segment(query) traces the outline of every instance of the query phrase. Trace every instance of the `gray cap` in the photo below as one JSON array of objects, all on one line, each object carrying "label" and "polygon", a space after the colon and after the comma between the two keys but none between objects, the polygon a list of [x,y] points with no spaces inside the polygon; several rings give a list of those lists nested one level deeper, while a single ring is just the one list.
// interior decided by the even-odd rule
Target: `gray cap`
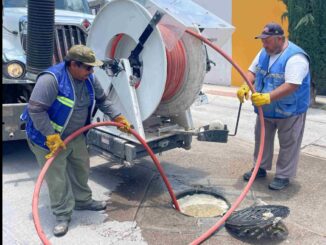
[{"label": "gray cap", "polygon": [[65,58],[66,61],[75,60],[73,61],[78,61],[90,66],[102,66],[103,64],[104,63],[100,60],[96,59],[94,51],[88,47],[84,45],[73,45],[69,50]]}]

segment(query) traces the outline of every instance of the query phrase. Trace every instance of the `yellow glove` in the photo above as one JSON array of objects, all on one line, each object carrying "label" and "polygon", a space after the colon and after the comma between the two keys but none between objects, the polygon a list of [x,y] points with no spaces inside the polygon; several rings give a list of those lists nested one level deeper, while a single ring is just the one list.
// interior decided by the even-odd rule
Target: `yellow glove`
[{"label": "yellow glove", "polygon": [[54,134],[46,136],[46,144],[49,149],[50,149],[50,153],[45,156],[46,160],[47,159],[51,158],[56,151],[61,147],[64,149],[66,149],[66,147],[59,134]]},{"label": "yellow glove", "polygon": [[114,122],[121,123],[125,125],[122,127],[118,127],[119,130],[125,133],[128,133],[131,127],[130,123],[127,121],[126,117],[122,116],[124,115],[121,115],[117,116],[115,119],[114,117]]},{"label": "yellow glove", "polygon": [[249,95],[250,89],[248,85],[247,84],[243,84],[238,90],[237,92],[237,96],[241,103],[245,102],[244,101],[244,99],[245,97],[247,101],[249,99]]},{"label": "yellow glove", "polygon": [[266,104],[270,104],[271,103],[270,98],[270,94],[268,93],[257,93],[257,92],[252,94],[251,99],[254,105],[257,106],[261,106]]}]

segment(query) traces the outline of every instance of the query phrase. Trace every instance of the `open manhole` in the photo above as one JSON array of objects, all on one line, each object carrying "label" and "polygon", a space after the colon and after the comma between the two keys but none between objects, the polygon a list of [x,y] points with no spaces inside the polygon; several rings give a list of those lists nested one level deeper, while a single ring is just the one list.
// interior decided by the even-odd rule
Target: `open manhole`
[{"label": "open manhole", "polygon": [[198,217],[205,218],[221,216],[228,211],[230,207],[230,203],[220,194],[212,191],[202,190],[188,190],[177,195],[176,197],[180,208],[180,212],[185,215],[193,217]]}]

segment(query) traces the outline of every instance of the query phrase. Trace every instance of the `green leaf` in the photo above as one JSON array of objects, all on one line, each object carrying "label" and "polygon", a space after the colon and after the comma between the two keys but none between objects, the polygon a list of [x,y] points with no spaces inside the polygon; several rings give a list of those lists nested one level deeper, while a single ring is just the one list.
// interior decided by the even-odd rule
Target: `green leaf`
[{"label": "green leaf", "polygon": [[306,25],[307,25],[311,23],[312,26],[314,23],[314,16],[313,18],[312,14],[306,14],[305,16],[301,18],[295,27],[294,30],[298,30],[297,29],[301,27],[299,26]]}]

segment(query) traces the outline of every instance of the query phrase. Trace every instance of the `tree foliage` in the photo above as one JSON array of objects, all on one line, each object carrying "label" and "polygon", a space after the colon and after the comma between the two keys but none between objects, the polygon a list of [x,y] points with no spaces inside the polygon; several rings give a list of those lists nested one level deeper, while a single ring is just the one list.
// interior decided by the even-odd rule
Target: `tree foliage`
[{"label": "tree foliage", "polygon": [[317,94],[321,94],[326,95],[326,13],[326,0],[283,0],[283,1],[287,8],[287,12],[282,15],[282,19],[288,18],[289,26],[288,30],[289,34],[289,40],[290,40],[298,45],[306,51],[310,57],[311,61],[310,66],[312,78],[312,81],[315,85],[317,90]]}]

